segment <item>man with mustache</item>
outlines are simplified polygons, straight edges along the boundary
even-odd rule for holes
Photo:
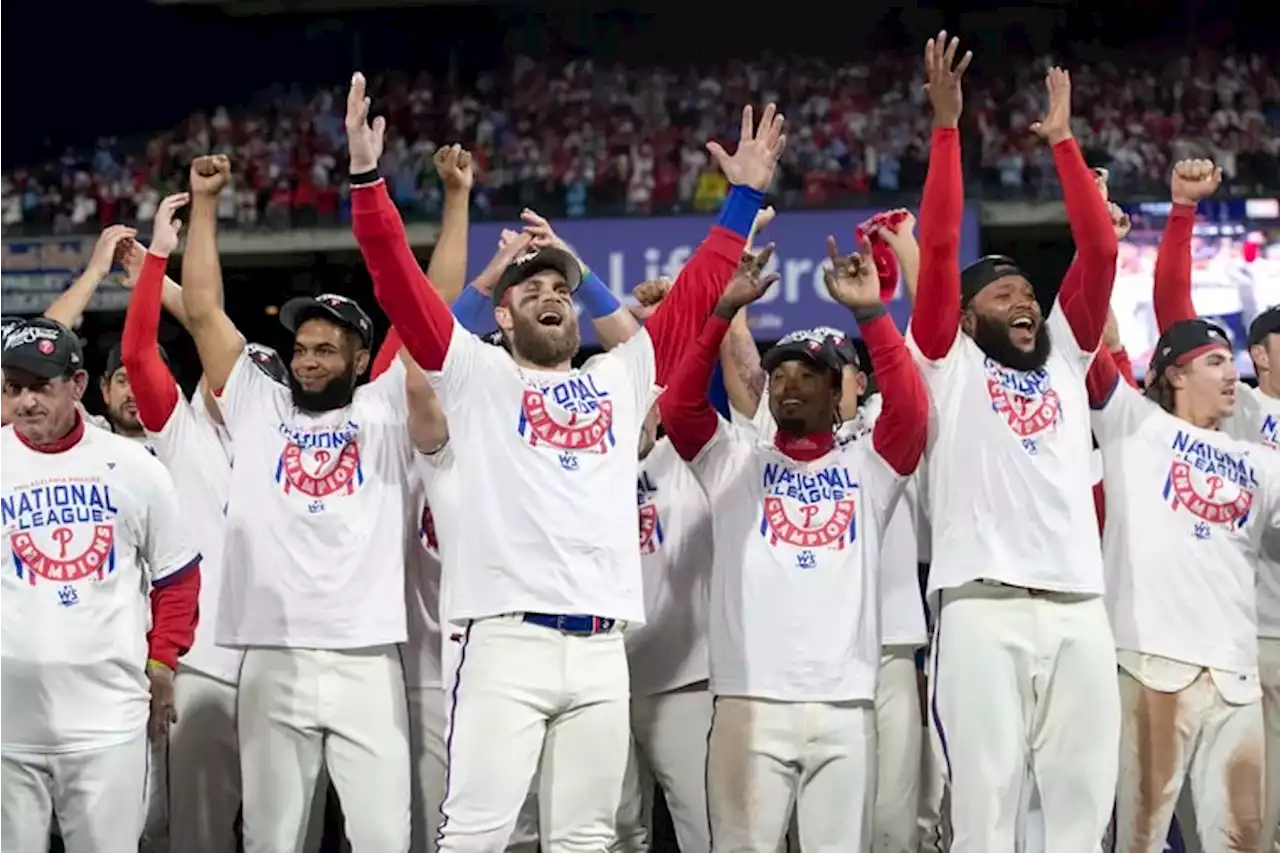
[[[293,850],[300,844],[322,763],[342,800],[348,838],[356,850],[406,851],[410,834],[410,755],[404,677],[397,644],[406,641],[404,564],[408,521],[407,480],[413,449],[406,431],[405,366],[398,360],[379,378],[357,389],[357,380],[369,366],[373,326],[367,314],[353,300],[334,294],[292,299],[281,308],[281,322],[295,334],[286,387],[260,371],[223,307],[216,241],[216,198],[230,175],[227,157],[197,157],[191,168],[191,213],[182,271],[184,305],[208,386],[214,390],[234,455],[223,553],[225,573],[215,635],[218,644],[245,650],[239,685],[238,720],[245,846],[248,851]]]
[[[1105,325],[1118,248],[1111,217],[1070,130],[1070,77],[1054,67],[1046,77],[1050,110],[1032,129],[1052,146],[1077,255],[1047,319],[1042,317],[1031,284],[1008,257],[986,257],[961,272],[958,257],[964,200],[958,125],[962,109],[961,78],[972,54],[956,57],[958,42],[941,33],[925,47],[926,85],[933,112],[932,146],[919,223],[921,267],[909,339],[934,401],[926,469],[932,540],[928,593],[938,601],[933,645],[930,712],[949,768],[954,853],[1012,853],[1030,766],[1041,798],[1045,836],[1055,850],[1095,850],[1109,821],[1117,775],[1120,717],[1115,650],[1105,606],[1101,555],[1090,478],[1091,439],[1084,379]]]
[[[501,499],[504,512],[471,514],[459,527],[460,571],[449,616],[464,635],[450,686],[449,781],[440,834],[440,850],[494,850],[507,839],[542,755],[542,836],[549,849],[602,849],[612,838],[629,748],[628,670],[619,622],[644,622],[634,493],[640,428],[659,386],[688,346],[737,266],[745,239],[784,148],[783,118],[767,106],[758,131],[750,107],[743,111],[741,143],[732,157],[714,142],[708,148],[734,187],[711,234],[687,264],[671,293],[637,336],[574,371],[579,338],[572,298],[582,272],[573,258],[555,247],[528,253],[507,269],[494,292],[495,315],[510,352],[487,345],[458,325],[444,302],[434,295],[408,247],[402,222],[377,171],[386,123],[379,117],[370,126],[363,74],[356,73],[349,93],[347,123],[352,175],[353,227],[380,302],[437,391],[449,421],[464,509]]]

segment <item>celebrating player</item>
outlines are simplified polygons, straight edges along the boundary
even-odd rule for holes
[[[161,739],[175,718],[173,670],[194,639],[200,582],[198,554],[186,543],[173,482],[161,464],[134,442],[85,425],[78,408],[88,380],[77,335],[55,321],[39,318],[16,327],[4,338],[3,394],[12,401],[13,423],[0,434],[4,462],[0,501],[7,544],[3,568],[0,771],[0,824],[4,850],[46,850],[55,812],[67,853],[135,853],[143,826],[149,736]]]
[[[858,255],[839,257],[833,237],[828,242],[833,267],[825,275],[832,298],[853,312],[884,384],[885,406],[870,442],[836,442],[843,362],[824,336],[795,337],[766,353],[772,413],[779,430],[771,444],[720,420],[705,397],[719,345],[735,312],[761,295],[777,276],[736,277],[660,402],[671,442],[690,466],[712,502],[715,552],[711,597],[711,689],[716,698],[708,758],[708,801],[714,847],[772,853],[783,839],[795,800],[801,848],[863,850],[871,841],[875,756],[874,694],[879,660],[878,595],[879,558],[886,522],[925,446],[928,397],[900,336],[882,305],[873,262]]]
[[[369,124],[364,77],[354,74],[346,115],[351,159],[354,232],[374,281],[376,296],[438,392],[452,432],[469,438],[454,447],[463,507],[479,506],[503,495],[504,514],[481,513],[459,525],[460,566],[449,618],[465,628],[451,687],[449,791],[443,808],[440,849],[490,850],[506,841],[542,754],[542,836],[548,846],[602,847],[611,839],[626,762],[629,728],[627,666],[617,622],[644,622],[636,507],[630,487],[638,472],[634,449],[657,383],[665,379],[734,270],[747,232],[784,146],[781,116],[767,106],[758,133],[749,108],[743,111],[743,137],[733,157],[713,142],[709,148],[734,187],[719,222],[641,334],[576,371],[569,368],[580,341],[571,296],[582,275],[575,261],[552,248],[526,254],[507,270],[494,293],[495,314],[511,353],[485,344],[458,326],[445,304],[432,292],[407,245],[402,223],[376,170],[386,123],[380,118]]]
[[[1054,307],[1043,320],[1031,285],[1010,258],[987,257],[960,273],[958,258],[963,192],[958,126],[962,105],[960,80],[972,54],[957,59],[957,41],[941,33],[926,46],[926,78],[935,127],[919,225],[921,270],[909,337],[934,402],[926,469],[933,536],[929,592],[941,600],[934,638],[931,710],[948,761],[955,853],[1009,853],[1013,848],[1028,765],[1036,776],[1047,837],[1057,850],[1094,850],[1109,821],[1117,771],[1120,711],[1115,681],[1115,650],[1104,605],[1101,557],[1089,476],[1090,430],[1084,379],[1105,324],[1118,246],[1108,211],[1070,131],[1070,77],[1056,67],[1048,73],[1049,113],[1032,128],[1052,146],[1077,254]]]
[[[197,157],[191,169],[192,212],[183,264],[183,297],[207,384],[215,391],[234,453],[224,550],[224,579],[216,636],[219,644],[245,649],[237,704],[246,851],[289,850],[299,846],[322,763],[340,794],[349,839],[357,849],[406,851],[410,835],[410,779],[406,700],[398,643],[405,642],[404,568],[407,516],[405,494],[412,449],[405,427],[404,367],[399,363],[358,390],[355,383],[369,365],[373,328],[369,316],[352,300],[332,294],[292,299],[281,308],[281,320],[295,337],[287,388],[259,369],[223,308],[216,242],[216,200],[230,173],[226,157]]]

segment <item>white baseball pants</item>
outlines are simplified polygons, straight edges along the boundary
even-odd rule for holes
[[[948,853],[951,841],[947,764],[937,727],[931,723],[931,715],[927,709],[923,722],[928,748],[922,749],[920,810],[918,824],[919,853]],[[933,649],[931,644],[925,664],[926,682],[926,697],[932,696],[933,674]]]
[[[136,853],[145,818],[149,746],[145,730],[123,744],[68,753],[30,753],[8,750],[0,754],[0,849],[5,853],[48,853],[52,824],[55,814],[66,853]]]
[[[408,689],[408,702],[412,755],[413,796],[411,805],[412,825],[411,853],[436,853],[440,814],[445,792],[447,753],[445,739],[447,719],[447,695],[441,687]],[[536,784],[527,797],[511,839],[506,848],[506,853],[537,853],[539,841]]]
[[[611,843],[625,775],[630,735],[629,676],[621,629],[583,637],[524,622],[519,615],[476,620],[467,628],[449,686],[448,777],[439,835],[439,850],[497,853],[509,842],[541,759],[538,805],[543,849],[548,853],[598,853]]]
[[[628,853],[646,853],[652,846],[653,791],[655,782],[660,787],[672,820],[681,853],[710,853],[710,841],[706,796],[706,761],[712,713],[712,698],[705,681],[661,694],[631,699],[632,749],[617,819],[617,839],[611,849]]]
[[[1161,692],[1147,687],[1123,670],[1118,676],[1122,710],[1121,761],[1116,803],[1116,853],[1162,853],[1184,780],[1189,779],[1200,844],[1205,853],[1256,850],[1262,817],[1264,724],[1261,701],[1238,706],[1226,703],[1206,670],[1188,687],[1177,692]]]
[[[916,853],[920,802],[920,777],[923,734],[914,647],[906,646],[885,647],[882,652],[875,704],[878,755],[873,822],[873,853]]]
[[[1025,803],[1028,765],[1034,775],[1042,807],[1046,853],[1080,853],[1097,849],[1111,816],[1119,753],[1120,704],[1115,684],[1116,654],[1107,614],[1101,597],[1036,592],[977,582],[943,592],[935,635],[930,710],[950,774],[951,853],[1009,853],[1015,849]]]
[[[1265,788],[1266,796],[1264,817],[1258,853],[1280,853],[1280,638],[1259,638],[1259,671],[1263,695],[1263,707],[1265,727]]]
[[[343,807],[346,835],[359,853],[404,853],[410,846],[410,751],[403,671],[397,647],[390,645],[348,650],[257,648],[247,649],[242,667],[238,703],[238,729],[243,790],[243,829],[245,853],[300,853],[315,810],[313,802],[322,766],[328,771]]]
[[[843,853],[870,849],[875,791],[876,743],[875,711],[872,702],[826,703],[783,702],[721,695],[715,699],[708,755],[707,792],[713,849],[726,853],[777,853],[795,808],[800,846],[804,853]]]

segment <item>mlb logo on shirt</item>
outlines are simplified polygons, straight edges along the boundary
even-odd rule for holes
[[[985,361],[986,382],[993,409],[1019,439],[1031,439],[1044,433],[1056,425],[1061,411],[1061,403],[1058,393],[1051,387],[1048,372],[1043,368],[1032,371],[1019,371],[1008,368],[988,357]],[[1031,454],[1035,452],[1034,443],[1029,447],[1024,440],[1024,445]]]
[[[1179,429],[1172,444],[1175,455],[1163,488],[1163,497],[1175,511],[1181,507],[1194,516],[1193,533],[1197,539],[1209,539],[1212,524],[1238,529],[1247,523],[1258,484],[1256,473],[1245,459],[1226,452]]]

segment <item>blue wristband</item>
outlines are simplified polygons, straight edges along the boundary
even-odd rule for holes
[[[492,299],[470,285],[466,285],[452,307],[452,312],[460,324],[471,333],[481,335],[488,333],[497,326],[493,314]]]
[[[575,295],[590,319],[595,320],[604,318],[618,311],[622,306],[621,302],[602,280],[593,271],[587,270]]]
[[[746,238],[749,237],[755,218],[761,207],[765,197],[764,193],[750,187],[734,185],[731,189],[721,209],[717,224]]]

